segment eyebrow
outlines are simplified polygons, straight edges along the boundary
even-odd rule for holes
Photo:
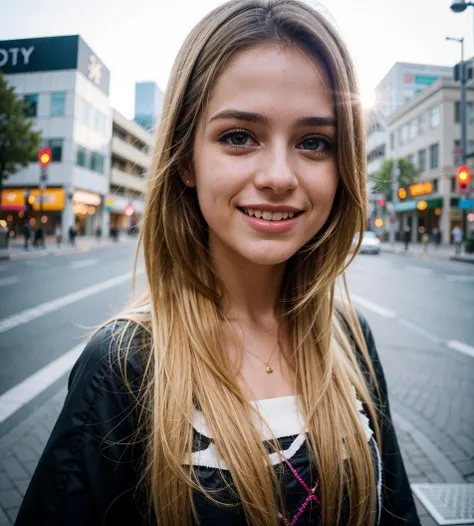
[[[220,120],[227,120],[232,119],[264,125],[268,125],[271,121],[266,116],[256,113],[241,111],[240,110],[226,109],[216,114],[210,119],[209,123]],[[301,126],[321,126],[332,127],[336,126],[336,120],[334,117],[316,116],[309,116],[307,117],[299,117],[296,121],[297,124]]]

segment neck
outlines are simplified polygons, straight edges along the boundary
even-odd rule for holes
[[[224,289],[221,307],[223,314],[229,319],[267,327],[273,325],[275,321],[277,298],[279,294],[285,267],[285,263],[274,265],[258,265],[238,256],[228,248],[219,247],[218,254],[210,248],[214,267]]]

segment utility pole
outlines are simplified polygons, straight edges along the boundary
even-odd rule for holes
[[[398,201],[398,191],[400,170],[399,167],[398,160],[394,159],[392,169],[392,199],[390,203],[389,211],[390,215],[390,219],[389,240],[391,245],[393,246],[395,242],[396,213],[395,206]]]

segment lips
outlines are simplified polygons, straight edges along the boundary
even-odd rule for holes
[[[290,219],[302,213],[302,211],[294,207],[274,205],[258,205],[252,206],[238,207],[241,212],[248,216],[267,221],[281,221]]]

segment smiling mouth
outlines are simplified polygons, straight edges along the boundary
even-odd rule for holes
[[[280,221],[285,220],[292,219],[302,214],[304,211],[290,212],[284,211],[272,212],[263,210],[243,208],[239,207],[238,208],[241,212],[248,216],[269,221]]]

